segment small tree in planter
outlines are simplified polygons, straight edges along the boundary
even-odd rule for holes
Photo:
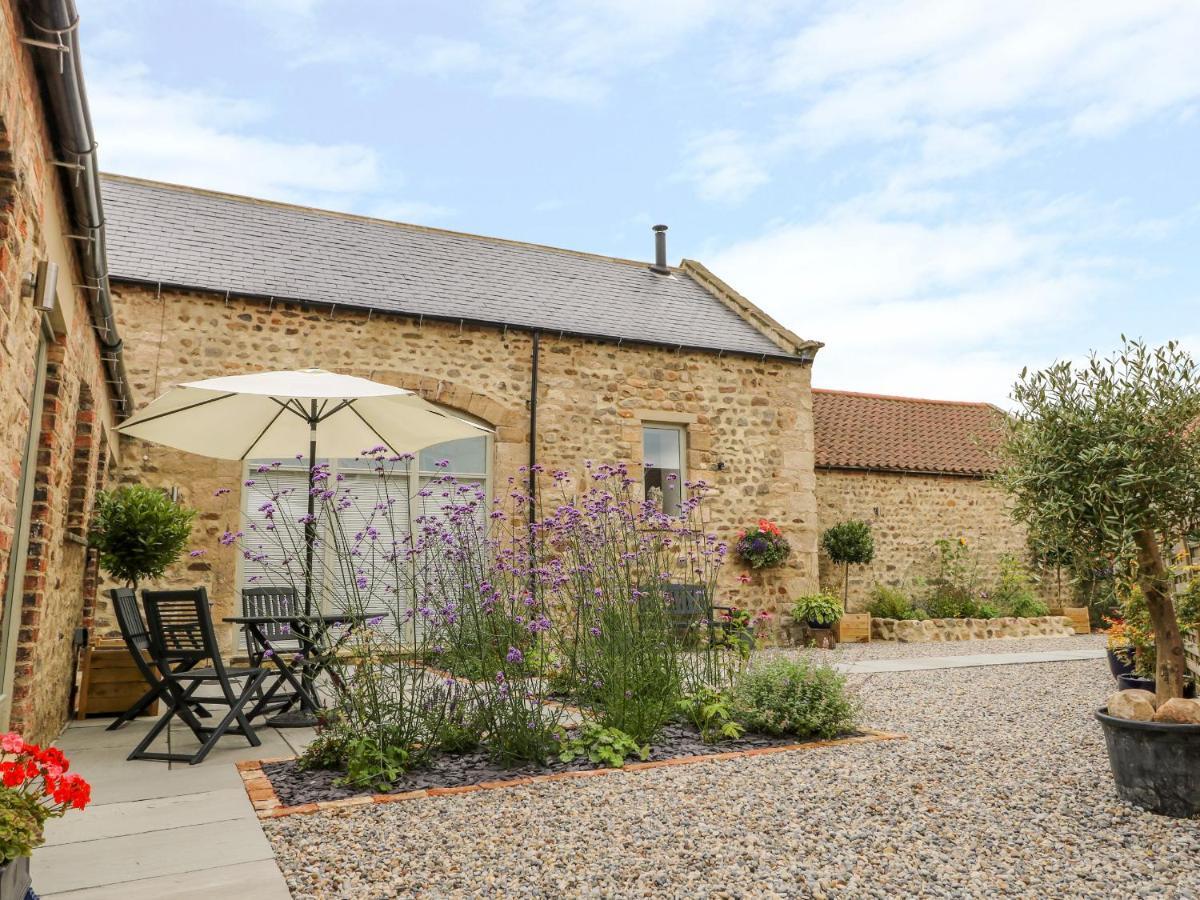
[[[854,565],[864,565],[870,563],[874,556],[874,542],[869,523],[857,520],[850,520],[832,526],[822,534],[822,545],[834,563],[843,567],[843,609],[848,612],[848,584],[849,566]]]
[[[99,550],[101,567],[113,577],[136,589],[141,580],[161,577],[168,566],[178,559],[188,542],[196,512],[176,503],[160,490],[141,485],[131,485],[99,493],[89,541],[91,546]]]
[[[1196,763],[1200,745],[1200,726],[1159,725],[1163,705],[1183,694],[1185,662],[1180,627],[1172,597],[1172,581],[1162,548],[1195,531],[1200,503],[1200,373],[1191,357],[1173,342],[1153,351],[1138,341],[1125,341],[1120,353],[1109,359],[1092,358],[1081,369],[1063,361],[1037,373],[1023,372],[1012,393],[1021,408],[1008,422],[1003,448],[1007,463],[998,480],[1012,493],[1015,515],[1040,536],[1052,537],[1059,546],[1095,548],[1116,561],[1117,570],[1140,588],[1153,630],[1156,653],[1156,685],[1153,705],[1141,698],[1137,718],[1159,720],[1133,723],[1135,730],[1106,714],[1101,719],[1119,792],[1127,800],[1170,815],[1190,815],[1200,811],[1200,795],[1186,770]],[[1125,706],[1134,707],[1135,699],[1117,695]]]

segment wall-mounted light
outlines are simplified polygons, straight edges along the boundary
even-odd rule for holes
[[[726,463],[723,461],[718,461],[716,465],[716,470],[721,472],[725,471],[726,467]]]
[[[52,312],[55,308],[57,296],[56,288],[59,269],[58,264],[44,259],[38,263],[35,272],[30,273],[25,277],[22,287],[22,296],[32,297],[35,307],[45,312]]]

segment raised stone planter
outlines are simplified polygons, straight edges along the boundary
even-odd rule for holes
[[[871,635],[874,640],[909,642],[952,641],[997,638],[1019,638],[1043,636],[1069,636],[1076,633],[1072,620],[1064,616],[1044,616],[1028,618],[1006,617],[991,619],[931,619],[922,621],[871,618]]]

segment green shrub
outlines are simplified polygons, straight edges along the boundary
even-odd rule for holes
[[[924,612],[916,608],[909,597],[901,590],[877,583],[872,589],[868,606],[868,611],[873,617],[903,620],[917,620],[925,618]]]
[[[858,701],[848,692],[845,677],[831,666],[815,663],[807,659],[778,658],[745,672],[735,688],[733,699],[735,717],[751,731],[780,736],[829,738],[853,730],[859,711]]]
[[[973,595],[951,585],[936,585],[924,601],[924,609],[929,618],[980,618],[980,605]]]
[[[807,623],[815,626],[826,627],[836,623],[841,617],[843,613],[842,600],[827,592],[821,592],[815,594],[803,595],[796,599],[792,611],[792,616],[795,621]]]
[[[196,511],[177,505],[165,492],[142,485],[129,485],[110,491],[103,491],[98,495],[89,540],[90,545],[99,550],[101,567],[113,577],[136,588],[142,579],[161,577],[167,568],[180,556],[190,536]]]
[[[682,715],[700,731],[702,739],[707,743],[739,738],[744,731],[744,727],[733,718],[733,700],[729,693],[718,688],[705,686],[683,696],[677,704]]]
[[[1035,595],[1033,579],[1029,570],[1019,559],[1011,555],[1003,555],[999,561],[999,574],[997,582],[989,598],[1002,615],[1009,616],[1026,617],[1045,616],[1048,612],[1048,607]]]
[[[648,744],[640,744],[620,729],[605,727],[596,722],[583,721],[573,733],[561,728],[557,734],[560,745],[559,760],[568,763],[584,755],[594,764],[607,767],[622,768],[629,757],[636,755],[643,760],[648,759],[650,748]]]

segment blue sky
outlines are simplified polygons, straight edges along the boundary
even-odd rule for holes
[[[1200,2],[1193,0],[1007,0],[864,0],[836,3],[687,0],[499,0],[446,4],[304,0],[79,0],[86,70],[102,165],[108,171],[619,256],[650,258],[654,222],[670,224],[669,256],[699,259],[798,334],[826,342],[813,371],[817,386],[1003,403],[1019,368],[1114,348],[1122,333],[1156,342],[1176,337],[1200,351]]]

